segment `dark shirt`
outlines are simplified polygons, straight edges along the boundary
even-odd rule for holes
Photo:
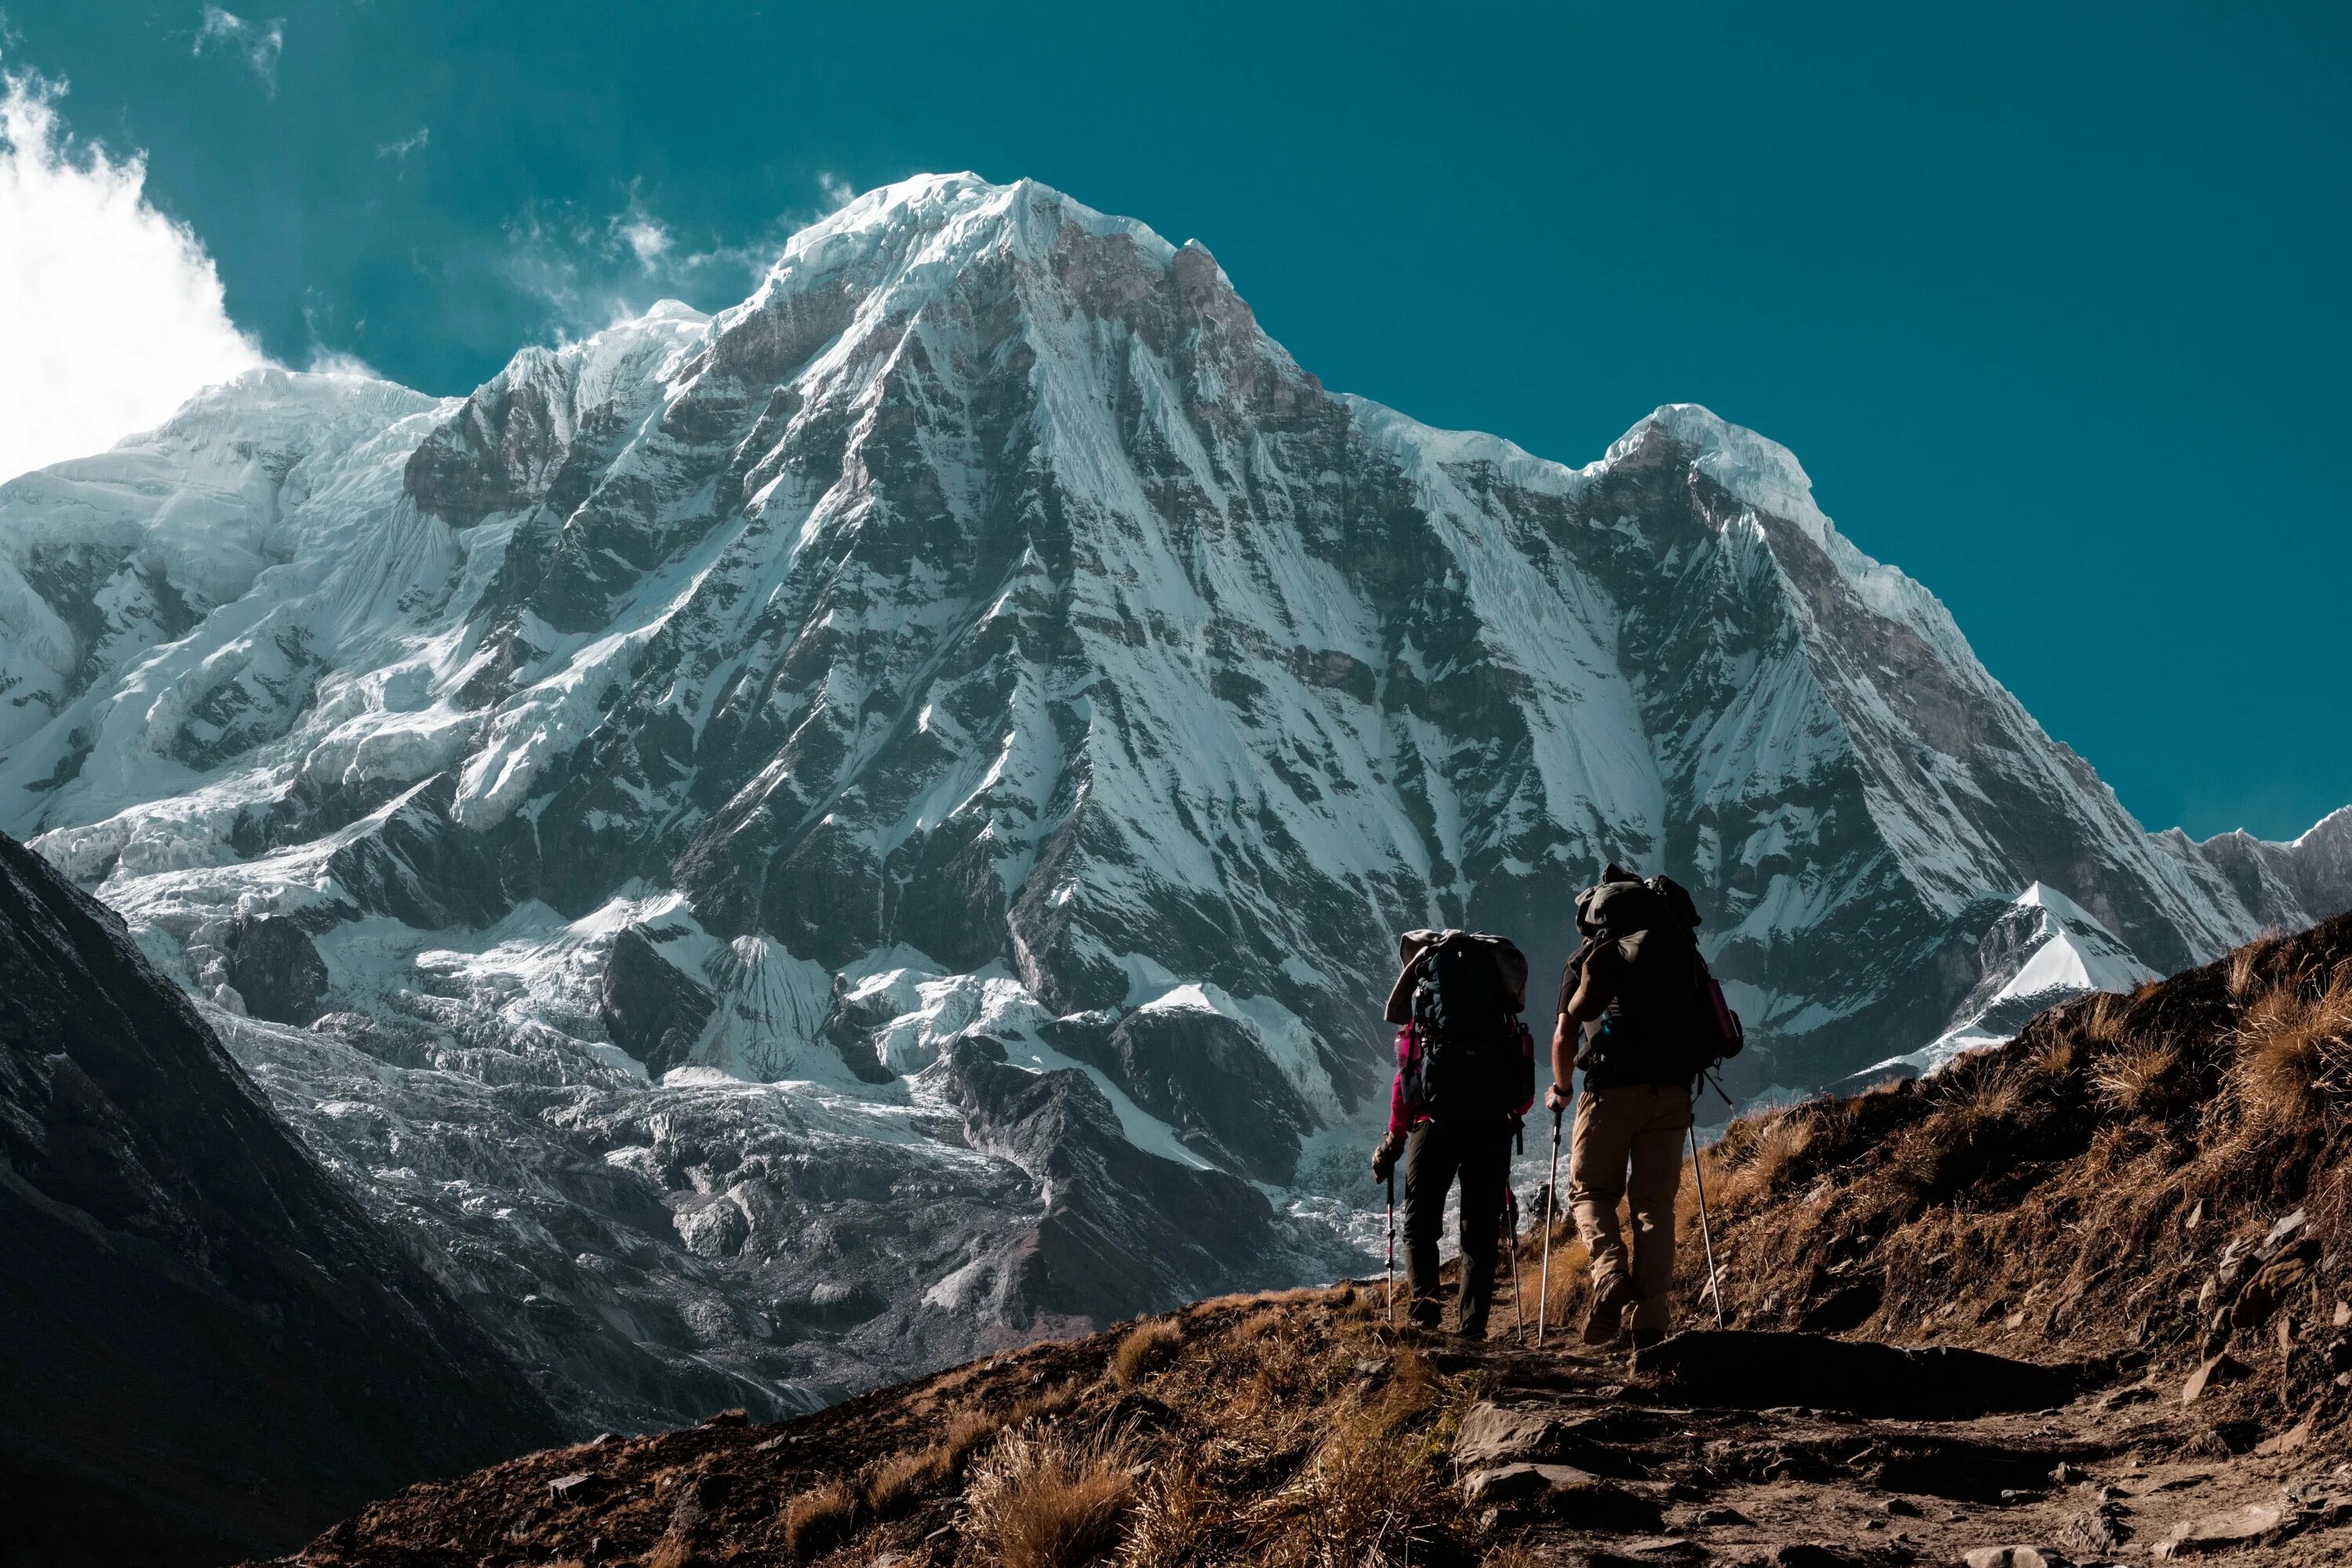
[[[1557,1006],[1559,1012],[1569,1014],[1571,1002],[1577,1000],[1581,981],[1582,1016],[1597,1018],[1617,994],[1625,964],[1622,953],[1615,942],[1593,944],[1580,969],[1574,956],[1563,967]]]
[[[1612,942],[1593,945],[1580,969],[1573,958],[1564,966],[1558,1005],[1562,1015],[1608,1020],[1623,984],[1627,964],[1620,946]],[[1605,1023],[1599,1037],[1580,1042],[1576,1059],[1584,1071],[1588,1089],[1660,1081],[1654,1048],[1640,1038],[1628,1038]],[[1569,1014],[1571,1002],[1579,1005],[1574,1015]]]

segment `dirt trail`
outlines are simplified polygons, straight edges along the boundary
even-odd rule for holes
[[[2137,1563],[2229,1550],[2237,1561],[2316,1564],[2352,1562],[2352,1469],[2340,1445],[2299,1440],[2286,1453],[2217,1452],[2210,1427],[2168,1387],[2159,1392],[2127,1375],[2053,1406],[1939,1420],[1870,1417],[1801,1405],[1757,1409],[1683,1401],[1643,1377],[1636,1356],[1497,1349],[1481,1356],[1490,1391],[1465,1420],[1451,1454],[1486,1535],[1517,1542],[1526,1563],[1959,1563],[1982,1550],[2032,1546],[2050,1563]],[[1612,1483],[1656,1513],[1639,1529],[1602,1489]],[[1906,1402],[1900,1384],[1874,1392],[1891,1405]],[[1510,1466],[1562,1466],[1564,1473],[1529,1475]]]

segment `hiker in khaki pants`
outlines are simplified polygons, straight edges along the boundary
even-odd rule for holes
[[[1685,1133],[1694,1121],[1685,1052],[1657,1048],[1654,1026],[1667,1022],[1644,1005],[1643,986],[1636,982],[1625,942],[1595,939],[1564,969],[1552,1049],[1553,1083],[1546,1105],[1557,1113],[1568,1105],[1572,1069],[1581,1064],[1586,1075],[1573,1125],[1568,1198],[1576,1226],[1591,1258],[1593,1300],[1581,1331],[1587,1342],[1608,1343],[1618,1339],[1624,1308],[1633,1307],[1633,1338],[1636,1347],[1662,1339],[1670,1321],[1670,1290],[1674,1274],[1675,1212]],[[1630,1262],[1619,1226],[1618,1204],[1630,1192],[1634,1232]],[[1583,1025],[1604,1021],[1587,1041]]]

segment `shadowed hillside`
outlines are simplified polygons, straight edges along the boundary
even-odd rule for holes
[[[540,1397],[455,1305],[300,1149],[177,990],[151,969],[114,918],[16,842],[0,836],[0,1563],[194,1564],[289,1546],[364,1499],[421,1477],[458,1471],[553,1439],[562,1429]]]

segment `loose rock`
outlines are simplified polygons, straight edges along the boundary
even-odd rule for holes
[[[2005,1546],[1990,1546],[1975,1549],[1966,1553],[1964,1561],[1968,1568],[2068,1568],[2068,1559],[2053,1549],[2025,1543]]]
[[[2279,1527],[2285,1510],[2275,1504],[2250,1504],[2239,1509],[2181,1522],[2157,1549],[2155,1555],[2159,1562],[2203,1552],[2226,1551],[2258,1540]]]
[[[2210,1388],[2244,1377],[2249,1368],[2224,1352],[2211,1356],[2198,1366],[2184,1383],[2180,1397],[2182,1404],[2193,1403]]]

